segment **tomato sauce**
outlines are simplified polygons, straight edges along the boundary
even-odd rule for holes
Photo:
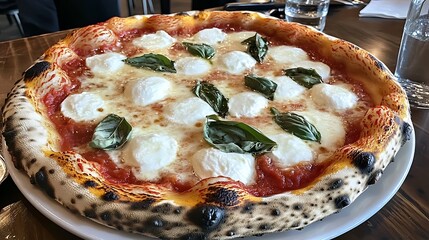
[[[124,184],[122,183],[133,184],[138,184],[139,182],[132,173],[131,168],[121,168],[116,165],[110,158],[108,154],[103,150],[94,150],[81,154],[85,159],[99,164],[100,168],[98,169],[105,179],[110,182],[118,184]]]
[[[326,164],[306,163],[299,164],[289,169],[281,169],[275,166],[270,158],[264,154],[256,158],[257,163],[256,170],[257,178],[256,183],[247,187],[248,192],[256,196],[269,196],[287,191],[299,189],[308,185],[318,176],[319,176],[326,167]]]

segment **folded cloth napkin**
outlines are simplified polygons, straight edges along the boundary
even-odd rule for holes
[[[411,0],[371,0],[367,6],[361,10],[359,16],[362,17],[373,17],[388,18],[405,19],[407,15]]]

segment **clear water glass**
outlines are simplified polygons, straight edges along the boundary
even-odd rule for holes
[[[406,91],[411,105],[416,108],[429,109],[429,0],[412,0],[410,6],[405,24],[397,62],[395,73],[399,81]]]
[[[328,12],[329,6],[329,0],[285,0],[285,19],[289,22],[296,22],[310,26],[311,26],[321,31],[324,29],[326,22],[326,17]]]

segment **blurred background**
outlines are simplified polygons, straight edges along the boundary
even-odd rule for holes
[[[90,1],[84,0],[0,0],[0,41],[6,41],[40,34],[50,32],[84,26],[97,22],[104,21],[112,16],[126,16],[146,13],[165,13],[165,3],[168,3],[169,12],[173,13],[198,9],[203,9],[218,6],[222,6],[226,3],[233,2],[237,0],[92,0]],[[54,22],[52,19],[57,17],[58,14],[58,20]],[[56,14],[55,16],[55,6],[53,2],[56,4]],[[20,30],[19,25],[24,27]],[[46,5],[53,5],[47,8]],[[43,3],[48,1],[50,4]],[[17,21],[21,21],[20,25]],[[42,30],[37,28],[45,28]],[[161,3],[164,3],[163,7]]]

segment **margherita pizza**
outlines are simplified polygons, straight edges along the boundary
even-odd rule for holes
[[[112,19],[106,22],[78,29],[48,50],[26,71],[8,96],[3,112],[3,135],[16,167],[27,173],[32,183],[68,209],[109,227],[165,239],[225,239],[302,228],[348,206],[370,185],[376,182],[401,146],[409,137],[412,130],[406,95],[387,68],[367,52],[347,42],[330,37],[311,28],[247,12],[196,12],[187,14],[140,16]]]

